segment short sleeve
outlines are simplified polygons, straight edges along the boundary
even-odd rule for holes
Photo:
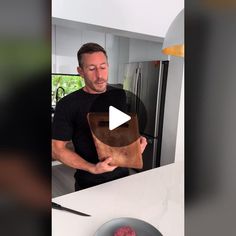
[[[68,141],[72,139],[73,126],[72,121],[72,115],[70,109],[70,108],[66,102],[62,99],[57,103],[53,119],[52,126],[52,139],[60,140],[64,141]]]

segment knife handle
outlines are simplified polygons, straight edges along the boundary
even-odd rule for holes
[[[52,202],[52,208],[59,209],[63,208],[62,207],[62,206],[54,202]]]

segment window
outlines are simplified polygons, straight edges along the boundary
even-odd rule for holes
[[[51,89],[52,89],[51,93],[52,99],[52,106],[55,106],[58,101],[63,97],[85,86],[84,80],[81,76],[77,75],[67,74],[52,74],[52,85]]]

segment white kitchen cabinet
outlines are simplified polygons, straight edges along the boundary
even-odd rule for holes
[[[78,64],[77,59],[77,52],[83,43],[96,41],[103,46],[105,45],[105,37],[104,33],[88,31],[81,31],[74,28],[65,27],[56,25],[53,25],[52,30],[52,47],[53,51],[52,60],[52,73],[77,74],[77,69]]]

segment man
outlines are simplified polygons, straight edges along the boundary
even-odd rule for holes
[[[108,79],[108,64],[106,51],[100,45],[93,43],[87,43],[82,46],[78,52],[77,55],[79,66],[77,69],[79,74],[85,79],[85,87],[66,96],[59,101],[56,107],[53,124],[52,139],[52,154],[54,158],[67,165],[78,170],[75,172],[75,191],[90,187],[116,179],[127,176],[129,174],[128,169],[110,165],[113,157],[108,157],[103,161],[99,161],[95,147],[86,117],[96,99],[108,93],[112,88],[107,85]],[[119,102],[123,99],[112,99],[113,103],[112,105],[119,108],[123,105]],[[140,138],[141,151],[143,152],[147,143],[145,138]],[[75,151],[68,149],[67,145],[70,140],[73,142]],[[101,106],[108,107],[109,104],[101,104]]]

